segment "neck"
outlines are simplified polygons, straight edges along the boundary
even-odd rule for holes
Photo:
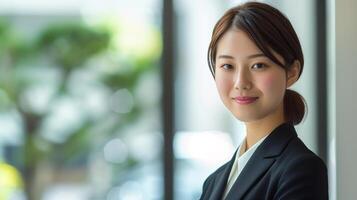
[[[246,127],[246,134],[247,132],[246,139],[246,149],[248,149],[252,146],[262,138],[270,134],[274,129],[280,125],[285,122],[284,117],[283,111],[283,107],[281,105],[274,114],[273,112],[271,115],[270,115],[260,120],[255,121],[251,122],[247,122],[245,123]]]

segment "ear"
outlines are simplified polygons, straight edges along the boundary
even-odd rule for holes
[[[292,85],[298,80],[301,69],[301,65],[299,61],[297,60],[295,60],[292,65],[291,65],[289,70],[287,72],[287,88],[288,88]]]

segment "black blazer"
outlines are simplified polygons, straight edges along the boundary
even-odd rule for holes
[[[227,195],[226,200],[320,200],[324,200],[328,199],[328,185],[327,170],[323,161],[305,146],[303,142],[298,138],[293,125],[285,123],[274,129],[270,135],[259,146],[249,160]],[[231,160],[222,166],[207,178],[203,185],[203,191],[200,200],[221,200],[225,189],[232,165],[233,165],[236,152]]]

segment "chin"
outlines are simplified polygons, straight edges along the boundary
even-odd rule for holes
[[[265,115],[261,113],[257,114],[259,113],[250,112],[250,113],[243,114],[233,113],[233,114],[235,117],[236,118],[242,122],[251,122],[258,121],[264,118]]]
[[[239,121],[244,122],[250,122],[259,120],[259,118],[252,116],[247,116],[235,115],[235,116]]]

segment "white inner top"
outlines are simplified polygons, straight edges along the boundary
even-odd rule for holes
[[[267,135],[254,144],[253,146],[246,151],[246,137],[243,141],[241,145],[240,145],[237,153],[231,170],[230,173],[225,191],[223,197],[224,200],[239,175],[251,157],[254,153],[257,148],[265,139],[268,135]]]

